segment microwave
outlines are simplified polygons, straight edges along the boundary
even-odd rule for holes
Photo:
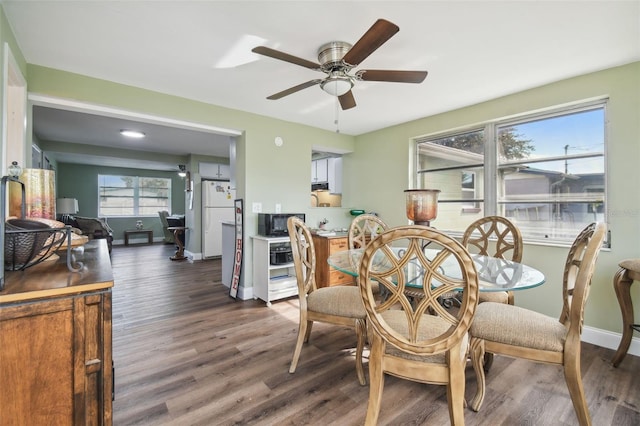
[[[305,220],[305,214],[301,213],[258,213],[258,234],[263,236],[272,237],[277,237],[288,236],[287,219],[292,216],[296,216],[303,221]]]

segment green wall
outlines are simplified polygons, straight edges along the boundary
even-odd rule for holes
[[[607,122],[608,223],[612,241],[612,249],[601,251],[585,316],[586,325],[619,333],[622,329],[620,311],[612,286],[612,279],[618,264],[623,259],[640,257],[640,174],[636,172],[640,159],[640,62],[565,80],[457,110],[417,120],[356,137],[356,155],[347,181],[352,183],[353,201],[368,209],[376,209],[390,225],[406,224],[403,190],[413,178],[413,174],[407,174],[413,160],[411,138],[575,102],[601,97],[608,97]],[[547,283],[539,288],[516,293],[516,304],[556,317],[560,312],[562,275],[567,248],[525,244],[523,261],[545,272]],[[632,286],[632,293],[636,306],[640,306],[640,286]],[[367,186],[377,191],[364,191]],[[437,218],[432,224],[438,228]]]
[[[77,199],[79,206],[78,216],[91,217],[98,217],[98,196],[97,187],[99,174],[121,175],[168,178],[172,180],[172,204],[170,214],[185,214],[184,189],[184,181],[174,172],[168,172],[121,168],[80,165],[79,164],[59,163],[56,172],[56,194],[58,198],[64,197]],[[149,217],[110,218],[107,222],[114,231],[114,240],[124,240],[124,229],[135,229],[136,221],[141,219],[146,229],[153,229],[154,238],[162,238],[164,234],[159,216]]]

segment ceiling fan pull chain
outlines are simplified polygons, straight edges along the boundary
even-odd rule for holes
[[[335,99],[335,118],[334,123],[336,126],[336,133],[340,133],[339,126],[339,112],[340,114],[339,100],[337,96]]]

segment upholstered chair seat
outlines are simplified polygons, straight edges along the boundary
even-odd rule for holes
[[[550,317],[540,313],[519,307],[501,303],[485,302],[478,305],[475,318],[470,330],[474,337],[512,346],[558,352],[563,352],[568,329],[554,317]],[[510,324],[508,328],[503,327],[504,324]]]
[[[417,333],[417,340],[421,341],[425,341],[436,338],[444,334],[451,326],[450,322],[446,321],[441,317],[434,315],[424,315],[419,325]],[[433,355],[415,355],[398,349],[392,345],[387,345],[386,350],[386,354],[392,356],[426,363],[441,364],[446,364],[446,359],[445,352],[437,353]],[[389,310],[381,313],[381,318],[387,323],[389,327],[403,336],[407,339],[409,338],[409,331],[405,313],[399,310]],[[468,333],[462,337],[461,352],[466,358],[466,350],[469,340]]]
[[[330,291],[320,291],[321,289],[310,293],[307,298],[307,309],[310,311],[322,312],[329,315],[352,318],[365,318],[365,313],[364,308],[360,299],[360,294],[358,288],[354,286],[333,286]]]

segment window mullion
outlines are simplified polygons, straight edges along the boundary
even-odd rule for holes
[[[497,145],[495,125],[489,124],[484,128],[485,144],[485,148],[484,157],[485,161],[484,180],[484,206],[485,216],[496,215],[497,213],[498,185],[503,184],[498,180],[497,161]]]
[[[134,215],[137,216],[139,215],[139,196],[140,192],[139,177],[136,176],[133,180],[134,188],[134,196],[133,201],[134,211]]]

